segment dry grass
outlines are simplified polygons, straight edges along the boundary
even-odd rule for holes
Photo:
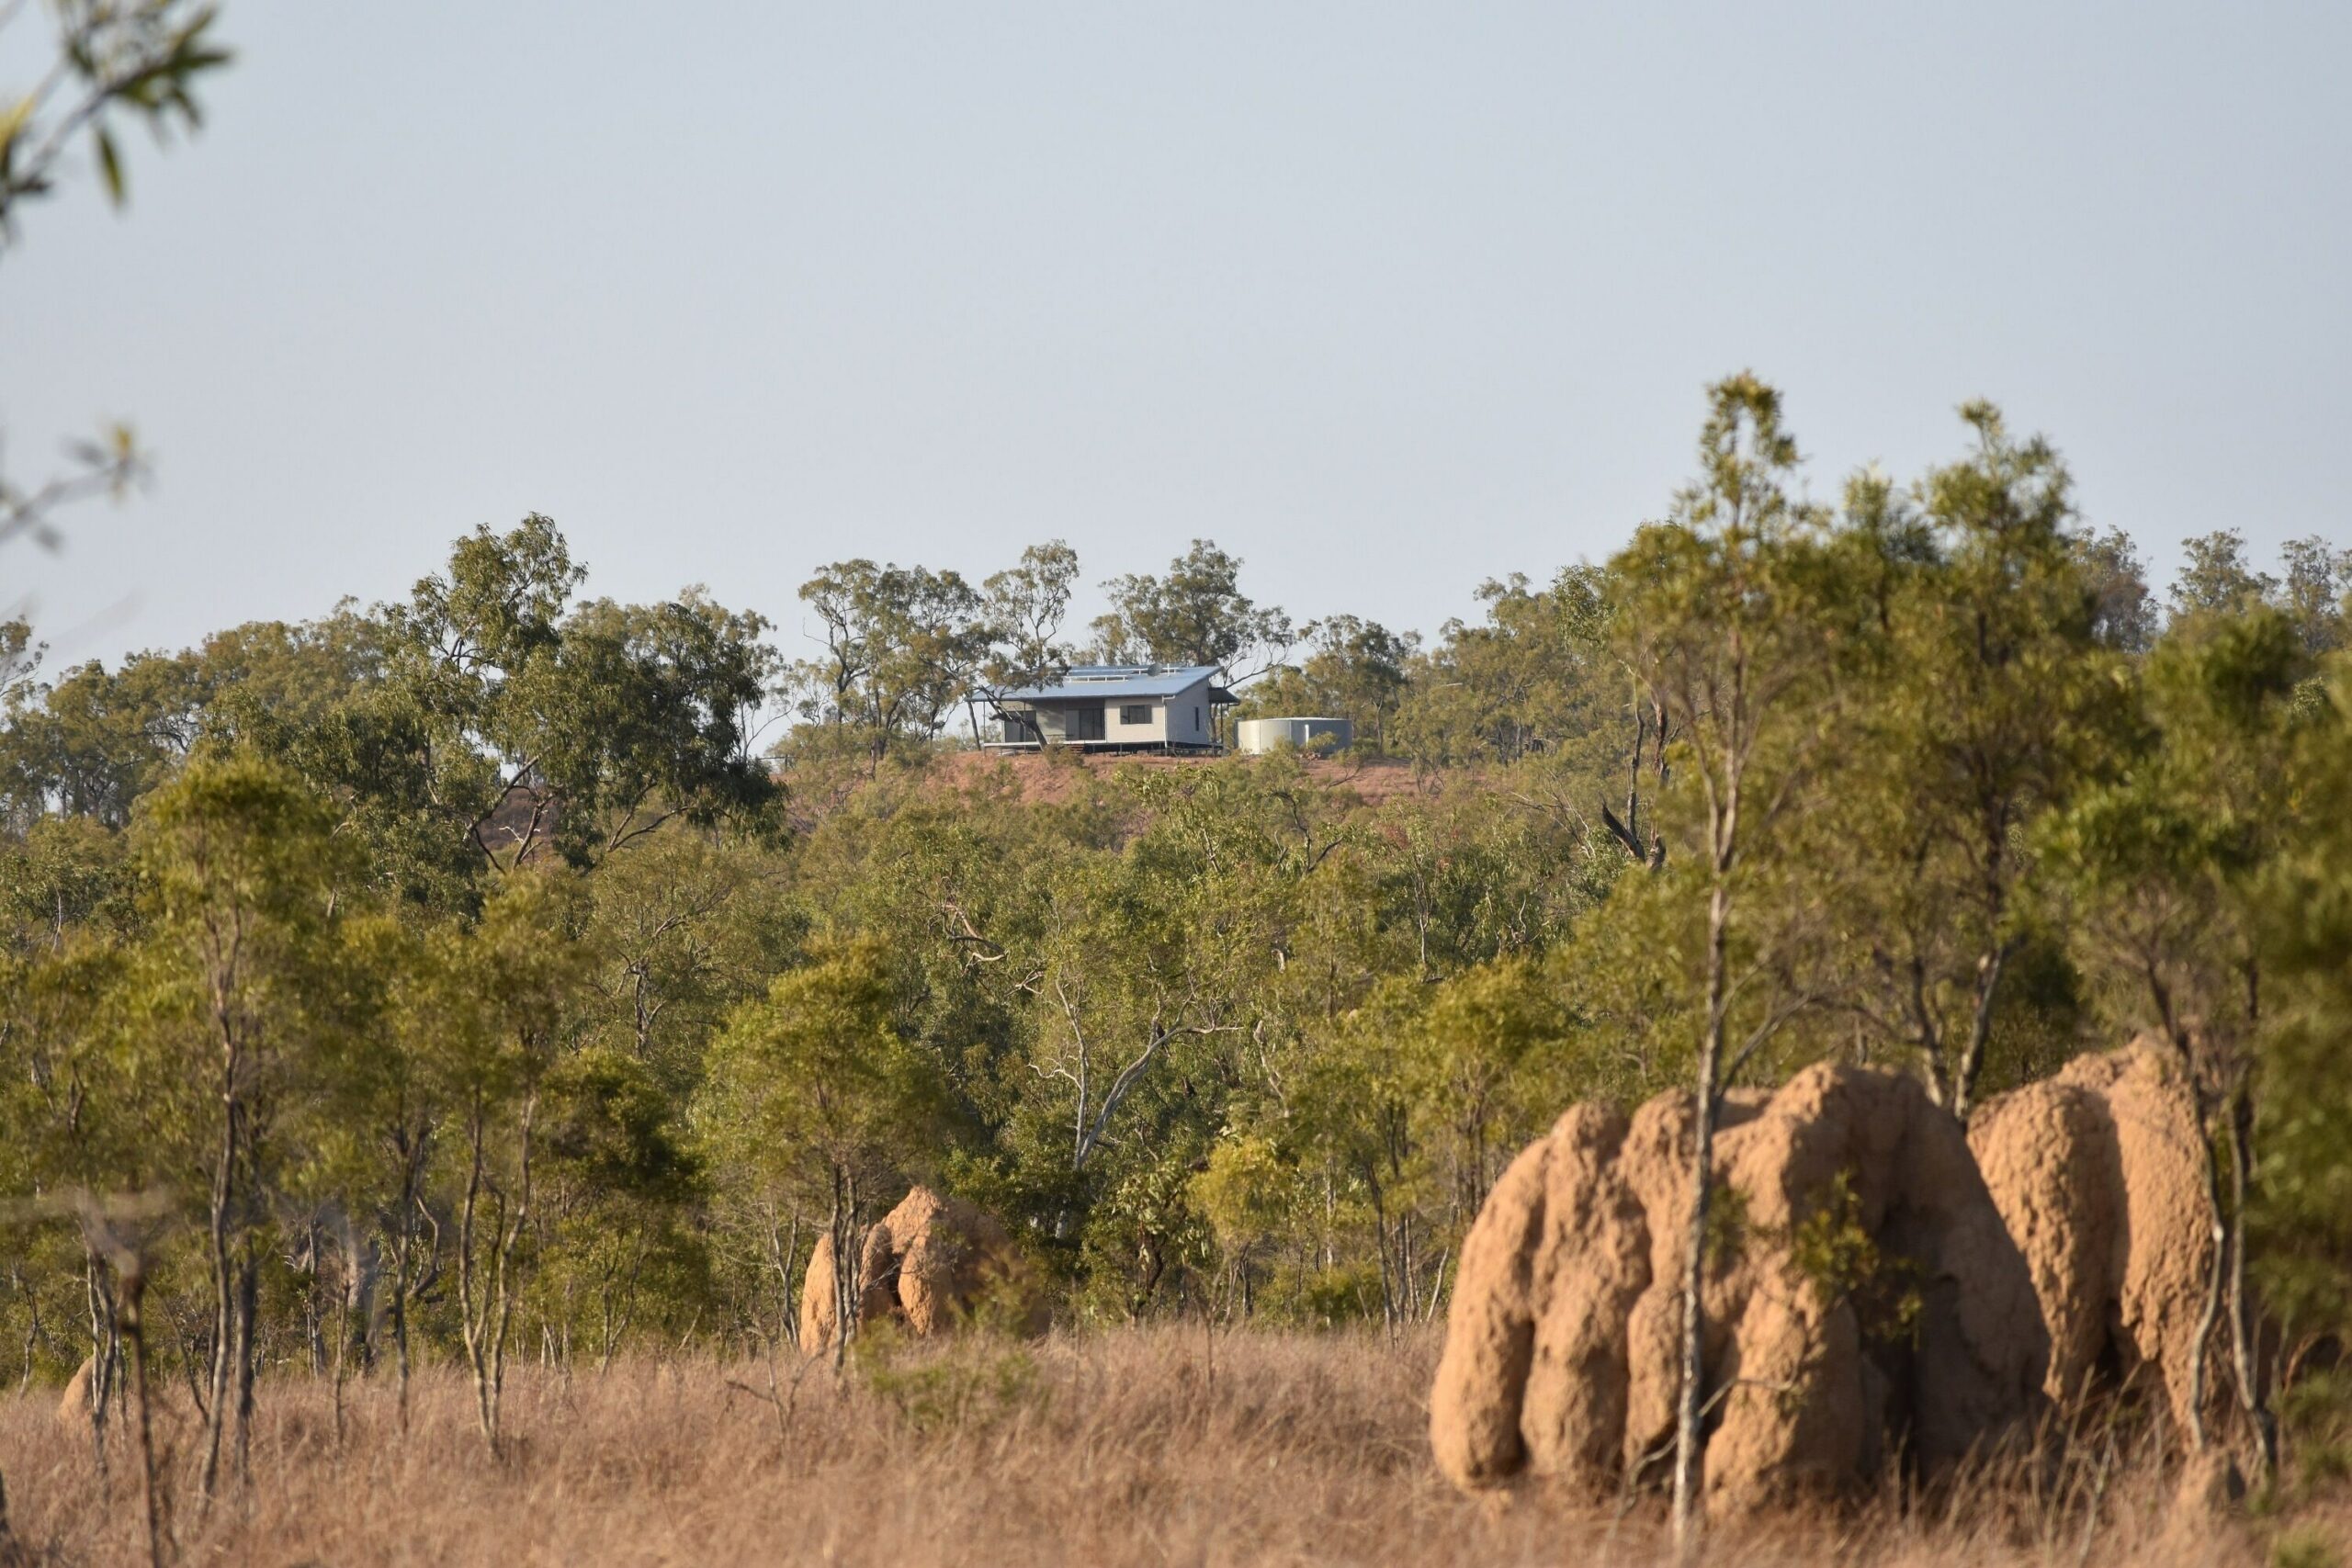
[[[1531,1497],[1502,1504],[1459,1497],[1432,1472],[1421,1427],[1434,1340],[1205,1333],[1193,1328],[1061,1337],[1025,1350],[977,1342],[943,1356],[902,1351],[843,1386],[823,1371],[802,1382],[786,1427],[763,1398],[764,1368],[699,1360],[626,1362],[604,1377],[520,1371],[509,1388],[511,1453],[492,1462],[474,1429],[466,1383],[447,1369],[420,1380],[410,1436],[399,1437],[389,1384],[355,1384],[339,1448],[327,1388],[298,1377],[266,1384],[250,1480],[202,1518],[184,1501],[176,1526],[181,1562],[244,1564],[888,1563],[1201,1564],[1660,1562],[1666,1556],[1654,1508],[1618,1520]],[[1985,1485],[1909,1514],[1894,1507],[1717,1530],[1711,1560],[1736,1564],[2258,1563],[2259,1532],[2236,1526],[2168,1540],[2159,1478],[2143,1473],[2108,1485],[2099,1528],[2085,1535],[2080,1500],[2036,1501],[2027,1487]],[[120,1457],[100,1484],[86,1436],[56,1423],[53,1393],[0,1400],[0,1455],[17,1535],[40,1561],[107,1565],[139,1561],[135,1501]]]

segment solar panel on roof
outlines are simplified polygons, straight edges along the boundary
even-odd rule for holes
[[[1138,667],[1096,666],[1073,668],[1066,672],[1063,684],[1013,689],[994,694],[995,700],[1034,702],[1174,696],[1217,674],[1216,666],[1142,668]]]

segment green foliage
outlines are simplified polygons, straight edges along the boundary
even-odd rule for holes
[[[2273,1568],[2340,1568],[2344,1560],[2337,1545],[2324,1527],[2318,1525],[2297,1526],[2282,1532],[2272,1543],[2269,1561]]]
[[[160,139],[174,127],[193,130],[202,118],[194,91],[204,77],[229,62],[232,56],[209,37],[217,8],[187,0],[137,0],[130,5],[100,0],[64,0],[53,6],[58,65],[31,94],[0,104],[0,242],[12,239],[19,204],[51,193],[70,139],[86,133],[110,200],[120,206],[127,189],[116,130],[126,118],[142,123]]]
[[[1347,717],[1353,723],[1357,748],[1377,753],[1388,750],[1398,711],[1412,685],[1412,661],[1420,642],[1418,633],[1396,633],[1379,624],[1351,615],[1337,615],[1306,624],[1300,631],[1310,650],[1300,663],[1275,668],[1252,685],[1236,716],[1329,716]]]
[[[1747,1191],[1729,1183],[1718,1181],[1713,1185],[1702,1247],[1707,1268],[1718,1271],[1729,1269],[1742,1260],[1753,1228]]]
[[[1194,539],[1186,554],[1171,560],[1166,575],[1127,574],[1102,584],[1114,608],[1092,624],[1096,653],[1106,662],[1216,666],[1229,684],[1271,667],[1285,655],[1295,636],[1288,616],[1279,608],[1257,604],[1238,588],[1239,561],[1207,540]]]
[[[1815,1290],[1817,1302],[1826,1309],[1841,1304],[1850,1307],[1866,1341],[1916,1345],[1925,1306],[1920,1269],[1914,1260],[1883,1253],[1863,1224],[1861,1206],[1849,1172],[1841,1171],[1794,1226],[1788,1240],[1792,1265]]]
[[[824,653],[794,666],[794,683],[803,694],[798,707],[805,723],[846,730],[869,741],[877,755],[900,737],[924,740],[936,734],[989,656],[994,628],[984,613],[984,598],[956,572],[880,565],[863,558],[832,563],[800,587],[799,594],[820,621]],[[1031,594],[1053,595],[1058,565],[1032,562]]]
[[[1313,1269],[1301,1281],[1295,1308],[1283,1316],[1294,1322],[1315,1327],[1334,1328],[1380,1318],[1386,1280],[1375,1264],[1366,1261]]]
[[[21,837],[0,840],[0,918],[6,920],[6,946],[11,952],[60,943],[72,931],[119,927],[131,918],[128,904],[132,884],[121,838],[86,817],[43,817],[35,820]]]
[[[543,1122],[546,1156],[557,1178],[592,1201],[616,1200],[680,1204],[695,1191],[696,1166],[684,1146],[673,1120],[675,1108],[650,1073],[638,1062],[607,1050],[589,1049],[566,1056],[549,1074],[543,1089],[548,1100]]]
[[[2034,907],[2037,869],[2029,846],[2035,825],[2095,783],[2135,745],[2131,705],[2118,701],[2127,671],[2100,635],[2100,587],[2072,525],[2071,477],[2046,441],[2012,438],[1996,409],[1979,402],[1961,411],[1977,443],[1967,457],[1932,471],[1906,498],[1866,476],[1849,491],[1848,509],[1873,620],[1832,721],[1855,742],[1838,756],[1826,791],[1821,844],[1840,923],[1851,932],[1857,1012],[1883,1045],[1919,1056],[1937,1098],[1967,1114],[1996,1038],[2011,1060],[2067,983],[2052,967],[2048,913]],[[2018,968],[2037,963],[2038,998],[2019,994]]]
[[[880,943],[869,939],[815,948],[808,964],[776,977],[765,997],[738,1006],[709,1049],[707,1083],[695,1118],[714,1160],[745,1173],[752,1183],[811,1212],[823,1209],[846,1189],[876,1197],[905,1150],[920,1146],[940,1116],[942,1093],[931,1062],[902,1038],[891,1021],[894,998]]]
[[[1292,1218],[1289,1175],[1272,1142],[1261,1136],[1241,1136],[1221,1140],[1190,1184],[1190,1202],[1204,1217],[1227,1257],[1243,1259],[1282,1234]]]
[[[2225,1077],[2247,1060],[2263,1029],[2255,898],[2294,818],[2290,799],[2297,783],[2290,761],[2300,720],[2291,700],[2303,675],[2303,653],[2285,616],[2256,605],[2239,614],[2195,615],[2174,627],[2145,667],[2147,737],[2125,754],[2131,761],[2044,824],[2039,842],[2058,874],[2053,889],[2071,917],[2080,960],[2122,1018],[2212,1058]]]
[[[2301,729],[2288,798],[2301,827],[2288,850],[2262,870],[2252,907],[2262,953],[2269,964],[2272,1027],[2263,1043],[2262,1153],[2256,1224],[2262,1243],[2259,1268],[2265,1293],[2296,1341],[2313,1335],[2352,1336],[2352,1160],[2343,1131],[2352,1121],[2352,1074],[2346,1071],[2345,1042],[2352,1036],[2352,730],[2346,671],[2339,660],[2331,674],[2328,708]]]
[[[943,1347],[916,1349],[902,1336],[882,1330],[861,1337],[854,1363],[860,1381],[907,1428],[921,1434],[986,1432],[1037,1404],[1044,1394],[1035,1362],[1025,1349],[982,1336],[960,1338]]]
[[[2280,1404],[2281,1423],[2296,1458],[2295,1482],[2306,1495],[2352,1481],[2352,1373],[2341,1365],[2299,1379],[2286,1390]]]
[[[1047,682],[1074,661],[1074,651],[1059,640],[1080,566],[1076,552],[1064,541],[1058,540],[1025,548],[1016,567],[990,575],[982,585],[986,615],[995,643],[982,673],[992,687],[1003,688]]]
[[[774,803],[777,787],[752,754],[753,716],[776,669],[760,616],[728,612],[695,589],[661,606],[622,606],[605,599],[567,608],[583,575],[550,519],[535,513],[503,536],[485,527],[458,544],[447,571],[419,581],[408,604],[385,611],[394,686],[404,698],[411,749],[424,759],[427,796],[440,805],[455,840],[492,860],[517,864],[550,842],[573,864],[593,865],[676,816],[705,826],[729,815],[756,814]]]
[[[1602,645],[1611,579],[1598,568],[1566,568],[1548,588],[1537,589],[1521,573],[1483,583],[1476,595],[1487,607],[1484,624],[1448,621],[1437,647],[1407,665],[1408,689],[1398,696],[1393,748],[1427,765],[1517,761],[1541,753],[1589,753],[1625,699],[1622,671]]]

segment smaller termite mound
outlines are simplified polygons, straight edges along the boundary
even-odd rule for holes
[[[2161,1384],[2174,1420],[2186,1430],[2192,1404],[2193,1355],[2214,1263],[2206,1151],[2191,1089],[2172,1054],[2144,1037],[2121,1050],[2077,1058],[2055,1076],[1988,1101],[1971,1122],[1970,1141],[1995,1201],[2026,1259],[2052,1337],[2046,1392],[2062,1404],[2150,1380]],[[2222,1380],[2209,1370],[2208,1413],[2219,1406],[2212,1386]]]
[[[944,1334],[984,1309],[1001,1310],[1011,1326],[1034,1335],[1046,1327],[1046,1314],[1009,1235],[998,1221],[977,1206],[919,1185],[867,1232],[862,1253],[859,1323],[894,1322],[918,1338]],[[837,1272],[831,1237],[820,1237],[807,1269],[800,1309],[800,1345],[807,1353],[816,1354],[833,1342],[836,1327]]]
[[[1717,1131],[1715,1210],[1705,1269],[1706,1482],[1710,1502],[1735,1511],[1866,1487],[1898,1456],[1927,1476],[2022,1429],[2038,1412],[2048,1343],[2029,1273],[1977,1172],[1960,1125],[1908,1077],[1826,1064],[1802,1072],[1778,1092],[1731,1096]],[[1628,1117],[1601,1106],[1577,1106],[1514,1161],[1489,1196],[1464,1245],[1446,1344],[1430,1402],[1432,1446],[1442,1471],[1470,1490],[1540,1476],[1587,1496],[1663,1478],[1680,1382],[1681,1264],[1690,1215],[1691,1100],[1671,1092]]]
[[[57,1406],[56,1418],[62,1425],[85,1425],[91,1418],[91,1386],[95,1374],[95,1357],[85,1357],[66,1385]]]

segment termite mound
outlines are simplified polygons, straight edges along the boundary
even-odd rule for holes
[[[915,1337],[928,1337],[949,1332],[981,1311],[992,1309],[1008,1325],[1031,1335],[1044,1331],[1046,1314],[1016,1248],[1001,1223],[973,1204],[919,1185],[867,1232],[861,1254],[859,1323],[895,1323]],[[820,1238],[807,1269],[799,1313],[800,1345],[807,1353],[817,1354],[833,1343],[837,1323],[837,1267],[831,1235]]]
[[[96,1359],[86,1355],[65,1386],[56,1411],[57,1421],[65,1425],[86,1424],[91,1418],[91,1384],[95,1376]]]
[[[1709,1501],[1731,1511],[1859,1489],[1880,1478],[1894,1457],[1926,1477],[2026,1428],[2041,1409],[2049,1341],[2024,1257],[2007,1234],[1959,1124],[1907,1077],[1825,1064],[1802,1072],[1778,1091],[1733,1094],[1720,1119],[1704,1280],[1705,1471]],[[1461,1487],[1487,1490],[1537,1477],[1589,1496],[1666,1477],[1680,1382],[1681,1270],[1690,1213],[1691,1097],[1670,1092],[1627,1117],[1607,1106],[1577,1105],[1513,1162],[1488,1198],[1465,1242],[1445,1348],[1431,1394],[1430,1434],[1439,1465]]]
[[[2162,1390],[2172,1417],[2185,1431],[2192,1404],[2193,1358],[2214,1261],[2205,1146],[2191,1088],[2173,1055],[2144,1037],[2124,1049],[2075,1059],[2057,1075],[1988,1101],[1971,1122],[1970,1141],[1996,1204],[2023,1253],[2052,1335],[2047,1393],[2062,1404],[2147,1382]],[[2207,1410],[2217,1414],[2223,1357],[2217,1346],[2209,1359]]]

